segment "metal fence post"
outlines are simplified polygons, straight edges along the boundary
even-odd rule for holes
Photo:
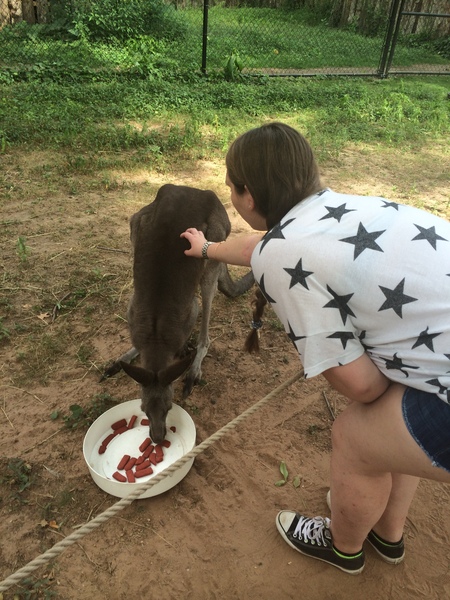
[[[378,74],[380,78],[387,78],[387,64],[395,28],[396,28],[399,17],[399,8],[400,4],[403,4],[403,0],[393,0],[390,11],[389,20],[389,24],[383,46],[381,54],[380,62],[378,70]]]
[[[203,11],[203,25],[202,48],[202,63],[201,70],[203,74],[206,74],[207,58],[207,47],[208,25],[208,17],[209,7],[208,0],[204,0]]]

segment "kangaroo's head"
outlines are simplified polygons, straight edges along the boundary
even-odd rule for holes
[[[120,363],[124,371],[131,377],[141,385],[141,409],[146,415],[150,423],[150,437],[154,443],[159,444],[165,439],[166,433],[166,421],[167,415],[172,406],[173,394],[173,383],[187,368],[192,361],[192,357],[188,356],[175,362],[168,367],[157,372],[154,372],[141,367],[122,362]]]

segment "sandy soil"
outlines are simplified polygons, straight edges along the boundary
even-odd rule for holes
[[[131,285],[131,259],[128,240],[128,216],[152,200],[156,189],[166,181],[214,189],[225,202],[236,234],[246,228],[227,203],[223,165],[206,162],[164,175],[148,170],[137,173],[111,173],[102,184],[73,175],[64,155],[26,153],[2,156],[0,323],[2,358],[0,369],[0,581],[5,579],[119,500],[100,490],[91,479],[82,455],[82,442],[88,426],[63,427],[71,405],[91,406],[93,401],[112,397],[116,403],[138,397],[138,386],[123,374],[99,384],[103,366],[129,347],[125,315]],[[3,598],[60,598],[64,600],[213,599],[269,600],[303,598],[314,600],[370,599],[441,599],[450,597],[450,545],[449,486],[421,482],[406,527],[406,560],[396,568],[385,564],[368,547],[365,572],[352,578],[324,564],[298,555],[281,540],[273,522],[279,508],[296,508],[312,515],[329,515],[325,499],[328,488],[330,431],[334,415],[345,407],[345,399],[333,392],[322,377],[298,381],[197,457],[190,472],[176,487],[157,497],[137,500],[34,572],[29,581],[9,588]],[[245,354],[242,347],[251,321],[250,294],[232,301],[218,294],[214,306],[211,331],[212,343],[204,363],[202,384],[182,403],[177,383],[177,400],[196,422],[198,442],[204,440],[293,375],[301,367],[293,349],[271,310],[266,313],[259,356]],[[380,194],[402,202],[412,202],[447,217],[450,192],[448,153],[436,146],[415,153],[406,151],[379,154],[376,148],[351,148],[323,169],[326,182],[334,189],[351,193]],[[277,487],[281,460],[286,463],[289,475],[286,485]],[[20,458],[25,479],[10,469]],[[19,482],[29,485],[19,492]]]

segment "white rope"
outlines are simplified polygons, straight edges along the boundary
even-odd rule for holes
[[[128,495],[117,502],[99,515],[34,559],[4,580],[0,582],[0,592],[4,591],[13,585],[20,582],[40,567],[59,555],[69,546],[73,544],[129,505],[146,491],[166,477],[171,475],[187,462],[191,460],[204,451],[230,431],[246,418],[254,413],[271,399],[303,376],[303,369],[293,375],[286,381],[256,403],[198,445],[196,447],[149,480],[139,485]]]

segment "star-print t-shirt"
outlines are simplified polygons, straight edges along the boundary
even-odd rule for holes
[[[251,262],[256,281],[273,308],[299,353],[307,377],[315,376],[330,368],[350,363],[366,352],[388,378],[414,388],[437,394],[446,402],[450,401],[450,223],[430,213],[381,198],[344,195],[326,189],[300,202],[272,229],[268,232],[254,250]]]

